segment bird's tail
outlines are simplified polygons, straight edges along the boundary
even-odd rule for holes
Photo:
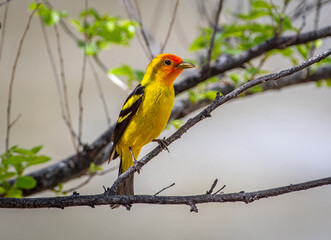
[[[120,160],[121,158],[119,169],[119,174],[117,175],[121,175],[124,172],[130,167],[134,165],[131,153],[129,149],[124,149],[120,154]],[[126,179],[123,183],[119,185],[117,191],[117,195],[134,195],[134,175],[131,175],[130,177]],[[110,206],[112,209],[117,208],[121,205],[117,204],[111,204]],[[133,152],[135,157],[137,158],[139,154],[140,150],[137,152]]]

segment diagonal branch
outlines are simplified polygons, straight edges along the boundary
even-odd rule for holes
[[[211,77],[225,72],[236,68],[243,67],[244,64],[253,59],[258,57],[267,52],[274,49],[283,49],[290,46],[306,43],[312,41],[323,38],[331,36],[331,26],[327,26],[316,31],[312,31],[304,33],[297,35],[285,36],[276,38],[272,38],[240,54],[234,56],[226,55],[221,55],[217,62],[213,64],[210,68],[203,69],[194,75],[188,77],[179,83],[175,84],[175,89],[176,95],[180,93],[195,86]]]
[[[106,193],[95,195],[82,195],[82,196],[75,194],[71,196],[63,197],[39,198],[0,198],[0,208],[61,208],[77,206],[89,206],[93,208],[99,205],[120,204],[124,204],[128,205],[140,203],[147,204],[172,205],[186,205],[191,206],[191,211],[197,212],[196,204],[209,203],[241,202],[247,203],[247,204],[257,200],[281,195],[285,194],[309,189],[331,184],[331,177],[324,178],[297,184],[291,184],[286,186],[258,191],[233,193],[223,194],[207,194],[187,196],[166,196],[144,195],[110,195]]]
[[[169,137],[165,141],[169,145],[178,139],[192,127],[201,121],[206,118],[211,117],[211,113],[217,108],[230,100],[235,98],[247,90],[253,87],[266,82],[273,80],[277,80],[283,77],[291,75],[301,70],[306,68],[315,63],[320,61],[325,58],[331,55],[331,48],[321,54],[317,55],[298,65],[288,69],[280,71],[280,72],[262,76],[246,83],[224,96],[218,95],[215,100],[211,104],[198,114],[194,117],[189,119],[185,124]],[[164,149],[160,146],[158,146],[139,161],[135,165],[131,167],[117,178],[109,190],[110,194],[116,194],[118,186],[122,183],[129,177],[139,170],[152,159],[160,153]]]

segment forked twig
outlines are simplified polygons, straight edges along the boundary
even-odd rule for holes
[[[27,24],[24,31],[21,39],[19,45],[17,53],[14,62],[10,81],[8,94],[7,111],[7,126],[6,131],[5,148],[7,152],[9,148],[9,144],[10,130],[12,125],[11,118],[11,108],[12,98],[13,86],[15,77],[16,69],[19,59],[23,45],[25,38],[30,27],[31,22],[34,14],[39,8],[39,4],[37,4],[36,8],[33,10],[28,19]]]
[[[176,17],[177,11],[179,4],[179,0],[177,0],[175,4],[175,7],[174,8],[172,17],[168,30],[165,40],[161,48],[160,53],[163,53],[164,50],[170,37],[171,33],[174,23]]]

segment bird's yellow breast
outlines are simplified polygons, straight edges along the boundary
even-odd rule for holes
[[[145,93],[141,104],[138,110],[131,120],[125,131],[122,136],[118,144],[119,148],[127,147],[131,147],[133,149],[137,149],[142,147],[150,142],[159,136],[165,127],[168,121],[174,102],[174,89],[172,86],[170,87],[160,82],[156,81],[145,86]]]

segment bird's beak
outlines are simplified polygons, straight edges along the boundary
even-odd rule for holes
[[[193,64],[188,62],[184,62],[184,61],[178,65],[177,68],[182,69],[193,68],[196,66]]]

